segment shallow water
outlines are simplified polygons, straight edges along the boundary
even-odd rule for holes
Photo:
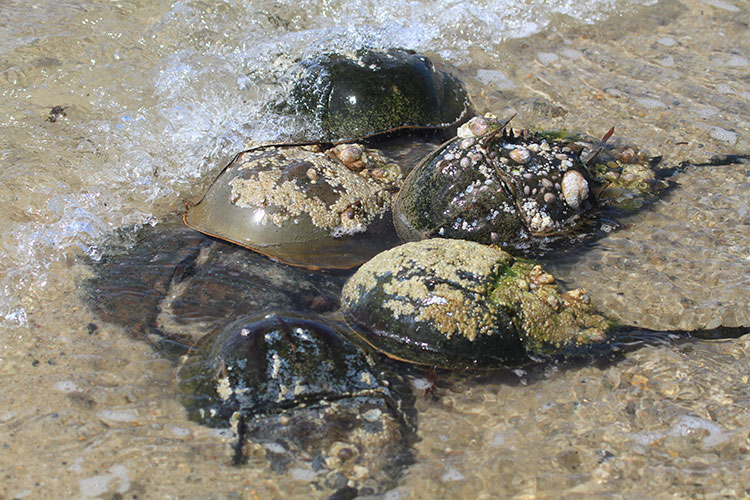
[[[416,2],[171,2],[4,2],[0,9],[0,154],[2,253],[0,264],[0,369],[5,383],[0,399],[0,498],[289,498],[329,494],[313,490],[308,471],[278,475],[262,464],[231,468],[231,435],[191,423],[174,397],[174,366],[120,327],[100,321],[82,301],[79,285],[92,272],[84,263],[99,260],[116,227],[152,224],[179,211],[183,198],[194,199],[231,155],[252,143],[306,136],[306,127],[263,106],[279,93],[291,61],[324,48],[408,47],[451,65],[470,86],[477,107],[504,116],[517,111],[517,125],[573,130],[599,136],[615,124],[617,140],[640,145],[673,166],[686,159],[699,164],[716,154],[750,153],[750,43],[747,36],[750,7],[738,0],[591,1],[581,4],[530,0],[504,3]],[[436,399],[420,397],[416,460],[385,498],[637,497],[684,498],[750,496],[750,395],[747,391],[750,335],[724,341],[676,341],[638,349],[602,366],[546,366],[487,377],[445,377]],[[623,228],[584,249],[550,260],[549,267],[571,286],[586,286],[599,308],[622,322],[660,330],[750,326],[750,165],[687,167],[675,176],[676,188],[651,209],[621,221]],[[65,106],[65,115],[49,121],[52,106]]]

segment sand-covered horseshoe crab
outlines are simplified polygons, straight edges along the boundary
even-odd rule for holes
[[[656,331],[618,324],[594,309],[584,289],[563,290],[552,275],[531,260],[513,257],[500,248],[469,241],[434,238],[405,244],[383,252],[365,264],[345,283],[341,298],[341,310],[351,333],[388,357],[416,364],[452,369],[499,369],[559,358],[589,358],[605,355],[646,343],[687,336],[713,339],[731,337],[747,333],[747,328],[711,328],[686,331]]]
[[[347,323],[364,341],[390,357],[408,362],[446,368],[497,368],[527,363],[536,355],[572,353],[605,341],[611,324],[592,309],[583,290],[562,291],[552,276],[530,261],[513,257],[499,248],[468,241],[437,238],[408,243],[383,252],[363,265],[343,287],[341,306]]]
[[[467,93],[457,78],[435,66],[429,58],[407,50],[393,49],[386,52],[360,50],[353,54],[327,54],[301,62],[295,72],[288,102],[284,106],[294,113],[310,116],[321,131],[320,141],[337,143],[376,135],[400,129],[443,129],[457,124],[469,117],[471,108]]]
[[[578,140],[560,134],[532,132],[510,128],[493,117],[475,117],[459,129],[458,135],[424,158],[408,176],[394,204],[394,225],[401,238],[409,242],[430,237],[458,238],[485,243],[532,247],[539,242],[574,234],[579,226],[589,221],[602,201],[625,208],[637,208],[631,200],[645,197],[667,186],[665,182],[657,180],[649,160],[631,149],[599,151],[597,156],[584,161],[582,155],[584,147]]]
[[[269,314],[261,317],[241,318],[216,334],[204,337],[185,359],[178,373],[178,390],[191,418],[201,423],[216,426],[236,426],[239,440],[234,461],[243,462],[260,453],[283,467],[283,462],[305,456],[310,468],[326,482],[336,485],[336,476],[344,480],[338,486],[376,491],[395,480],[399,467],[406,459],[407,425],[400,411],[400,401],[381,374],[368,362],[365,355],[334,328],[318,319],[286,314]]]
[[[377,152],[357,144],[343,144],[327,149],[313,145],[302,146],[284,145],[264,146],[240,153],[215,179],[202,199],[186,211],[183,219],[187,225],[206,234],[233,242],[289,264],[314,268],[350,268],[366,260],[379,251],[394,244],[389,215],[392,194],[400,188],[402,177],[400,167]]]

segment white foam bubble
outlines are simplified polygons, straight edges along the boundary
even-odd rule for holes
[[[72,392],[78,390],[78,388],[75,382],[68,380],[58,382],[54,385],[55,389],[56,389],[62,392]]]
[[[292,479],[299,481],[303,481],[308,482],[314,480],[318,473],[315,471],[308,469],[294,468],[289,470],[290,476],[291,474]]]
[[[490,86],[498,90],[507,90],[516,87],[516,84],[501,71],[495,70],[479,69],[476,74],[476,78],[485,85]]]
[[[465,476],[459,471],[451,466],[441,477],[441,480],[444,482],[461,481],[465,479]]]
[[[737,133],[733,132],[717,126],[712,126],[709,131],[709,135],[713,138],[730,144],[736,144],[738,137]]]
[[[116,422],[138,422],[138,416],[134,413],[129,411],[113,410],[103,410],[96,414],[100,418]]]
[[[659,61],[660,66],[661,65],[667,67],[671,67],[675,65],[674,58],[670,55],[668,55],[664,57]]]
[[[703,3],[724,10],[731,12],[738,12],[741,10],[731,3],[723,0],[702,0]]]
[[[730,67],[746,67],[750,64],[750,60],[744,57],[734,55],[736,56],[730,56],[726,61],[726,65]]]
[[[564,48],[560,50],[561,55],[562,54],[569,59],[574,60],[578,59],[578,58],[582,57],[583,53],[579,51],[574,49],[568,48]]]
[[[91,498],[96,498],[108,492],[112,488],[111,484],[115,481],[114,486],[115,491],[119,493],[123,493],[127,492],[130,486],[127,468],[122,465],[114,465],[108,469],[108,473],[93,476],[79,480],[79,489],[81,494],[84,499]]]
[[[661,100],[653,98],[647,98],[635,98],[635,101],[641,105],[649,109],[663,109],[667,107]]]
[[[658,40],[656,41],[661,44],[668,47],[675,46],[676,42],[673,38],[669,37],[665,37]]]
[[[558,60],[559,56],[555,53],[543,52],[539,52],[536,56],[538,61],[544,65],[548,65]]]
[[[684,415],[673,425],[670,431],[670,435],[677,436],[687,436],[696,431],[703,430],[708,431],[708,435],[703,439],[702,444],[705,447],[712,447],[728,439],[729,435],[719,424],[693,415]]]

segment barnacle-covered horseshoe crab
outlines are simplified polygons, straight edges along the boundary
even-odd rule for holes
[[[566,137],[562,134],[539,133],[509,128],[492,117],[475,117],[459,129],[458,135],[424,158],[409,174],[394,203],[394,224],[400,237],[408,242],[433,237],[465,239],[484,243],[528,247],[573,234],[599,210],[601,202],[633,209],[640,206],[632,200],[642,199],[667,187],[667,182],[658,180],[650,159],[630,149],[602,151],[604,140],[596,152],[584,162],[582,158],[584,146],[579,138]]]
[[[499,368],[527,363],[535,356],[575,353],[605,341],[611,324],[591,308],[584,290],[562,291],[553,278],[538,265],[526,259],[516,259],[499,248],[464,240],[435,238],[405,244],[383,252],[363,265],[343,287],[341,306],[346,322],[361,339],[389,357],[413,363],[452,369],[463,368]]]
[[[191,419],[212,426],[235,426],[239,440],[234,461],[243,462],[260,453],[282,465],[283,461],[302,456],[324,476],[320,479],[336,484],[334,476],[344,476],[344,485],[376,491],[395,480],[400,466],[408,458],[406,448],[408,427],[401,409],[401,401],[385,377],[369,363],[364,353],[334,327],[318,319],[290,314],[270,314],[259,317],[240,318],[216,334],[204,337],[185,359],[178,373],[178,391]]]
[[[425,56],[401,49],[392,49],[386,52],[360,50],[353,54],[326,54],[301,62],[294,72],[289,99],[284,105],[293,113],[311,116],[322,134],[319,141],[336,143],[345,142],[403,129],[444,129],[460,123],[470,116],[471,106],[467,93],[457,78],[437,67]]]
[[[275,145],[259,147],[240,153],[215,179],[201,200],[185,212],[184,221],[188,226],[202,232],[246,247],[286,263],[311,268],[349,268],[359,264],[396,241],[389,219],[392,194],[400,188],[402,177],[400,167],[377,152],[357,144],[341,144],[329,149],[316,145]]]

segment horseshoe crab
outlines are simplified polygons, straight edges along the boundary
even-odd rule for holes
[[[399,375],[373,363],[369,356],[340,333],[340,328],[322,317],[336,309],[344,277],[341,273],[315,272],[274,262],[238,246],[210,238],[173,220],[123,233],[120,242],[105,250],[101,261],[93,264],[94,275],[84,283],[88,301],[102,320],[120,325],[136,337],[149,341],[159,352],[179,364],[178,395],[190,418],[202,424],[220,427],[233,425],[238,438],[234,457],[239,464],[248,461],[280,471],[292,469],[305,470],[319,488],[337,490],[381,491],[398,479],[399,471],[409,463],[416,421],[410,395]],[[268,315],[266,311],[296,311]]]
[[[390,358],[415,364],[450,369],[494,369],[512,367],[555,358],[578,358],[608,354],[640,344],[687,336],[712,339],[735,337],[747,333],[747,327],[722,327],[680,331],[655,331],[617,324],[595,310],[585,289],[562,290],[553,276],[531,260],[513,257],[502,249],[470,241],[435,238],[404,244],[384,252],[364,264],[345,284],[341,297],[341,309],[350,333]]]
[[[304,269],[275,262],[239,246],[212,239],[183,225],[176,220],[168,219],[157,224],[126,231],[103,251],[103,258],[92,266],[93,276],[84,283],[86,299],[100,318],[108,322],[120,325],[138,338],[149,341],[159,350],[173,346],[179,355],[203,336],[221,329],[233,318],[258,314],[270,310],[293,310],[300,313],[326,314],[337,308],[338,297],[346,277],[322,271],[311,273]]]
[[[289,101],[286,105],[292,113],[310,116],[322,133],[321,141],[334,143],[345,142],[403,129],[445,129],[457,124],[469,117],[471,107],[467,93],[458,79],[435,66],[429,58],[407,50],[393,49],[386,52],[360,50],[353,54],[326,54],[300,63],[295,73]]]
[[[562,134],[538,133],[509,128],[492,117],[476,117],[460,128],[458,135],[427,156],[411,171],[394,203],[393,220],[399,236],[408,242],[431,237],[458,238],[486,243],[535,248],[554,240],[591,230],[589,223],[604,204],[634,211],[644,200],[667,187],[667,183],[658,179],[651,160],[631,149],[599,150],[585,164],[582,158],[585,146],[580,138],[566,137]]]
[[[239,439],[235,462],[243,462],[258,453],[281,455],[274,457],[278,462],[303,455],[318,473],[344,475],[349,485],[373,489],[382,487],[385,478],[391,483],[399,467],[406,459],[407,426],[400,409],[401,403],[382,373],[376,370],[363,353],[334,328],[318,319],[286,314],[269,314],[253,318],[243,317],[231,323],[221,331],[203,338],[185,359],[178,372],[178,391],[191,419],[211,426],[236,426]]]
[[[251,249],[291,265],[313,268],[350,268],[366,260],[379,251],[396,243],[387,214],[390,209],[392,193],[399,189],[402,179],[400,167],[377,152],[357,144],[343,144],[326,150],[318,146],[275,145],[256,148],[240,153],[215,179],[202,199],[184,213],[184,222],[191,228]]]
[[[499,248],[468,241],[437,238],[408,243],[383,252],[363,265],[344,286],[341,301],[342,311],[348,325],[364,341],[390,357],[408,362],[446,368],[495,368],[528,363],[533,356],[579,351],[605,341],[610,323],[592,309],[583,290],[562,292],[551,275],[529,260],[517,259]]]

